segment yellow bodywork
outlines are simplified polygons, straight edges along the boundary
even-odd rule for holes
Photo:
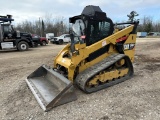
[[[57,65],[60,65],[65,67],[68,71],[68,79],[72,81],[74,80],[74,76],[75,72],[77,72],[79,73],[83,71],[89,67],[101,61],[105,58],[109,56],[114,53],[118,53],[118,52],[115,47],[116,41],[118,39],[124,36],[126,36],[128,37],[124,44],[132,43],[135,44],[136,40],[136,34],[130,34],[133,30],[134,25],[130,25],[130,26],[109,36],[89,46],[86,46],[86,44],[80,44],[80,43],[75,45],[75,50],[77,50],[73,53],[70,52],[70,44],[67,44],[59,53],[56,57],[54,61],[54,68],[57,68]],[[100,56],[93,60],[89,62],[86,62],[86,59],[89,55],[90,54],[103,47],[107,45],[110,44],[109,51]],[[124,52],[131,60],[132,63],[134,60],[134,56],[135,48],[131,49],[133,50],[124,50]],[[117,70],[116,72],[115,70],[113,74],[113,72],[107,73],[108,74],[116,75]],[[65,57],[65,55],[70,55],[69,57]],[[124,70],[124,74],[126,74],[126,71],[128,70]],[[102,77],[107,75],[104,74]]]
[[[128,68],[127,68],[120,70],[120,75],[118,70],[113,70],[109,72],[100,73],[99,75],[95,75],[97,76],[93,78],[94,79],[89,82],[90,85],[94,85],[99,84],[97,82],[98,80],[102,82],[102,83],[106,82],[106,80],[118,79],[116,78],[121,77],[122,77],[128,73]]]

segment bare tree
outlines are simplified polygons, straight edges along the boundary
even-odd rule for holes
[[[57,36],[58,36],[65,33],[68,33],[68,27],[65,20],[67,20],[63,17],[55,17],[57,18],[52,17],[52,14],[46,14],[43,20],[42,17],[40,20],[40,17],[38,21],[37,19],[35,22],[26,21],[28,20],[22,22],[18,24],[17,23],[16,29],[17,29],[23,32],[29,32],[27,33],[37,34],[41,36],[41,35],[44,36],[45,36],[46,33],[54,33],[56,37]]]
[[[153,22],[153,18],[148,16],[144,16],[141,22],[140,23],[139,27],[138,25],[138,30],[136,31],[141,32],[147,32],[148,33],[153,31],[154,32],[160,32],[160,21],[155,22],[154,20]]]

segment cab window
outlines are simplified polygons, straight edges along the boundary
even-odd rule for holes
[[[94,21],[91,23],[90,32],[90,41],[89,39],[90,44],[93,44],[102,39],[108,36],[109,36],[110,28],[110,23],[105,21],[101,22]]]
[[[9,32],[9,26],[3,26],[4,33],[5,32]]]

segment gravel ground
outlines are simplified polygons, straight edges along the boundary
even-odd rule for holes
[[[133,78],[129,80],[122,83],[94,93],[90,94],[86,94],[77,89],[75,91],[79,100],[68,103],[55,108],[48,112],[44,112],[39,106],[31,92],[27,86],[25,82],[25,77],[31,73],[42,64],[46,64],[52,66],[53,59],[56,55],[65,45],[56,45],[50,44],[47,46],[40,47],[31,49],[25,52],[9,51],[1,51],[0,54],[0,107],[1,109],[0,114],[1,120],[66,120],[141,120],[160,120],[160,84],[159,80],[160,76],[160,39],[158,38],[155,39],[149,38],[147,39],[137,39],[136,51],[135,58],[134,66],[135,74]]]

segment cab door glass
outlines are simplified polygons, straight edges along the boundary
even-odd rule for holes
[[[105,21],[100,22],[94,21],[91,23],[90,30],[90,41],[89,39],[90,44],[93,44],[102,39],[108,36],[109,36],[110,27],[110,23]]]
[[[104,38],[108,36],[109,35],[110,27],[110,23],[106,22],[99,22],[99,26],[100,30],[101,38]]]
[[[9,32],[9,26],[3,26],[4,33],[5,32]]]

